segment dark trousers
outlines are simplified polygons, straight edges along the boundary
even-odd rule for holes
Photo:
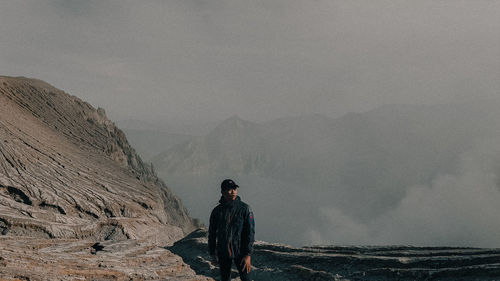
[[[237,258],[233,259],[227,257],[223,257],[219,256],[218,258],[220,270],[221,281],[230,281],[231,279],[231,271],[233,260],[239,273],[240,279],[243,281],[250,281],[248,272],[242,272],[242,257]]]

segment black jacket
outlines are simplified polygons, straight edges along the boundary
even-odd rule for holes
[[[211,255],[215,254],[217,249],[217,255],[232,258],[239,258],[252,254],[253,248],[255,229],[254,219],[252,210],[246,203],[242,202],[239,196],[235,200],[230,202],[226,201],[221,197],[219,205],[214,208],[210,216],[209,235],[209,250]]]

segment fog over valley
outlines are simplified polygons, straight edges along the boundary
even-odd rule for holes
[[[496,234],[500,229],[496,216],[499,212],[500,191],[498,178],[500,171],[500,100],[486,100],[470,103],[461,103],[426,106],[398,105],[384,106],[366,113],[351,113],[338,118],[330,118],[319,114],[284,118],[256,124],[233,115],[204,136],[193,136],[190,140],[174,144],[151,159],[157,172],[180,197],[193,215],[208,224],[209,210],[216,205],[220,195],[219,185],[223,178],[233,178],[241,187],[238,192],[244,200],[252,205],[256,214],[259,239],[296,245],[315,244],[384,244],[498,246],[500,241]],[[128,136],[132,144],[140,144],[143,139]]]

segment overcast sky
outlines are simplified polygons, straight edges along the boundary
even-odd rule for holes
[[[166,118],[180,120],[219,120],[238,113],[242,118],[256,121],[299,114],[320,113],[335,116],[352,111],[365,111],[383,104],[406,103],[441,103],[500,97],[500,1],[487,0],[349,1],[321,0],[168,0],[162,1],[0,0],[0,75],[36,77],[106,110],[114,121],[131,118]]]

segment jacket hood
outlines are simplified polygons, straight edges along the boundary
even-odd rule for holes
[[[219,203],[225,205],[230,205],[235,203],[233,202],[241,201],[241,200],[240,196],[236,196],[236,199],[233,201],[226,201],[222,195],[219,201]]]

